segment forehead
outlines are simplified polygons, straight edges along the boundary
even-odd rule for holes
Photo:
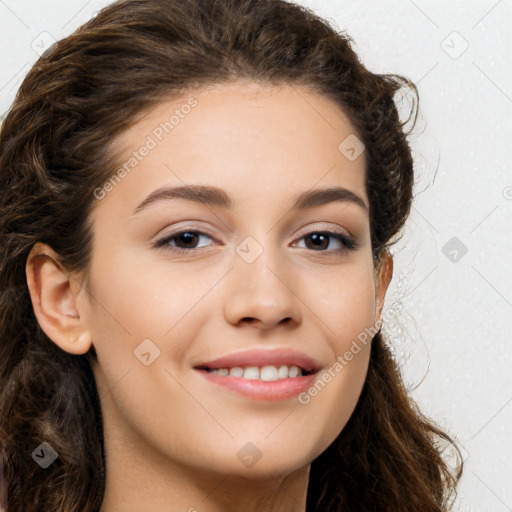
[[[343,185],[367,201],[364,182],[365,157],[364,152],[356,158],[347,158],[346,146],[356,135],[353,127],[340,107],[330,100],[304,87],[236,82],[210,86],[187,93],[178,98],[160,103],[129,129],[114,141],[113,148],[118,155],[117,169],[124,167],[123,177],[107,195],[104,205],[117,199],[125,205],[136,208],[136,201],[163,185],[205,184],[224,188],[235,200],[238,207],[247,203],[251,197],[274,202],[287,195],[294,197],[311,188]]]

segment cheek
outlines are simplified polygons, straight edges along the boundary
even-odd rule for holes
[[[91,318],[93,327],[96,331],[93,338],[98,344],[117,345],[117,348],[132,351],[145,339],[150,339],[163,351],[170,336],[184,324],[190,325],[188,318],[189,314],[219,278],[208,273],[205,280],[196,273],[188,271],[182,266],[176,264],[172,272],[160,272],[161,268],[167,268],[150,261],[135,250],[129,253],[118,254],[111,252],[107,255],[98,255],[91,268],[91,278],[94,283]]]
[[[372,269],[369,265],[354,264],[343,268],[335,269],[327,275],[320,276],[316,281],[310,279],[303,281],[303,293],[316,316],[322,320],[326,336],[332,347],[338,353],[344,350],[347,343],[373,324],[375,311],[375,286]]]
[[[197,337],[203,323],[198,319],[201,299],[219,278],[211,275],[205,283],[177,271],[171,275],[156,271],[155,266],[140,258],[98,258],[91,269],[91,279],[94,283],[94,298],[91,302],[90,316],[94,344],[98,357],[95,375],[103,401],[102,406],[106,428],[116,431],[118,439],[132,439],[134,431],[158,445],[168,456],[185,459],[191,446],[183,442],[183,432],[193,432],[199,436],[202,431],[196,426],[204,424],[204,411],[181,384],[181,364],[185,359],[191,340]],[[176,424],[176,411],[187,411],[186,417],[180,417],[179,427],[169,427]],[[195,286],[186,285],[195,282]]]
[[[299,402],[307,411],[306,416],[315,418],[319,425],[322,425],[322,443],[316,447],[320,452],[337,437],[348,421],[358,401],[366,376],[371,347],[371,341],[375,333],[374,324],[375,290],[372,269],[361,266],[355,266],[341,271],[322,281],[324,285],[322,292],[310,293],[310,297],[316,299],[310,303],[315,304],[315,312],[321,321],[317,322],[329,344],[331,359],[330,363],[319,375],[315,382],[306,392],[299,396]]]

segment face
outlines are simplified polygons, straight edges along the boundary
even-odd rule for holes
[[[190,468],[250,476],[291,472],[309,463],[339,435],[353,411],[365,380],[371,343],[360,343],[361,335],[375,324],[388,282],[375,272],[372,258],[367,194],[364,182],[364,153],[355,159],[339,145],[355,132],[341,110],[329,100],[303,88],[234,83],[213,86],[158,106],[116,141],[120,165],[127,164],[119,179],[101,190],[92,216],[94,241],[87,293],[80,294],[79,311],[99,358],[93,369],[100,393],[106,432],[144,454],[155,454],[174,464]],[[328,194],[304,197],[326,187],[339,189]]]

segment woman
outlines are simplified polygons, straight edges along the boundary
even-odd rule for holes
[[[279,0],[126,0],[117,2],[46,52],[26,77],[0,133],[0,310],[0,433],[6,461],[7,511],[301,511],[447,511],[462,469],[453,475],[441,458],[441,445],[451,438],[421,414],[407,394],[381,328],[386,290],[394,273],[390,247],[410,214],[414,162],[392,96],[404,85],[417,94],[414,85],[401,76],[371,74],[359,61],[348,39],[305,8]]]

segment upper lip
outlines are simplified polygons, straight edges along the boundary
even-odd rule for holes
[[[280,348],[270,350],[254,349],[237,352],[225,355],[209,361],[201,362],[193,367],[199,369],[203,368],[214,369],[253,366],[261,367],[269,365],[278,366],[296,366],[308,372],[314,373],[320,369],[321,365],[311,357],[303,353],[287,348]]]

